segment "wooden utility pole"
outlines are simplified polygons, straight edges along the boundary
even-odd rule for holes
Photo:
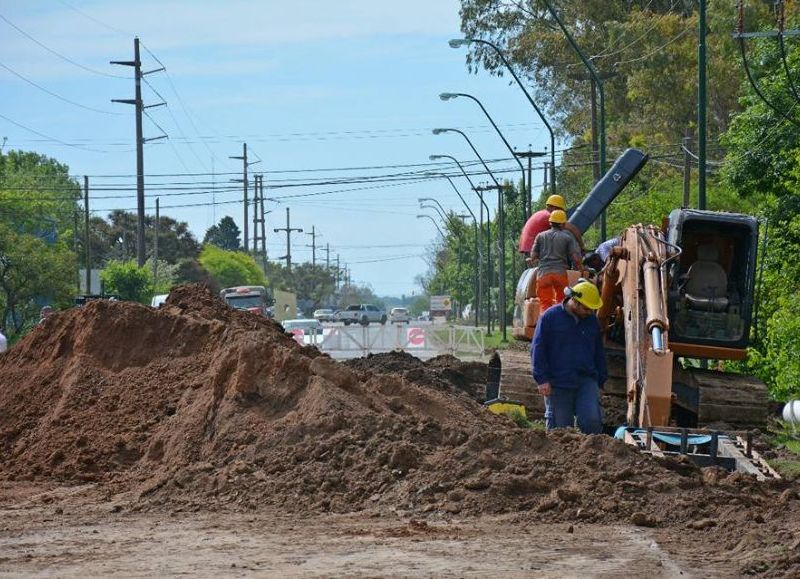
[[[85,206],[84,217],[84,232],[85,268],[86,294],[91,294],[91,248],[89,224],[90,220],[89,199],[89,181],[88,176],[84,176],[84,202]]]
[[[159,198],[156,198],[155,203],[155,213],[154,236],[153,263],[153,273],[154,283],[158,285],[158,246],[160,219],[160,211]]]
[[[290,274],[291,272],[291,234],[293,231],[303,233],[303,228],[292,228],[290,224],[290,208],[286,207],[286,228],[275,228],[274,232],[286,231],[286,240],[287,252],[285,256],[287,269]]]
[[[145,217],[145,202],[143,156],[143,146],[146,142],[166,138],[167,134],[145,140],[143,133],[143,113],[145,108],[149,108],[166,105],[165,102],[144,106],[141,94],[141,79],[146,75],[165,70],[163,67],[143,73],[141,69],[140,44],[138,37],[134,39],[134,61],[110,61],[111,64],[115,64],[133,67],[135,74],[135,99],[112,99],[112,102],[135,105],[135,113],[136,146],[137,168],[137,260],[139,268],[144,266],[146,260],[145,247],[145,231],[144,227]]]

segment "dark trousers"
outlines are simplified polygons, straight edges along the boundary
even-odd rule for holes
[[[602,432],[602,411],[600,401],[600,393],[597,380],[589,377],[583,377],[578,380],[577,388],[569,388],[553,387],[550,396],[545,397],[545,416],[547,429],[574,427],[576,416],[579,429],[586,434],[598,434]]]

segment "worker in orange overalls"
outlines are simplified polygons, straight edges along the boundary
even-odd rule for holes
[[[566,216],[565,212],[561,210],[554,210],[550,215],[549,219],[550,229],[537,235],[531,253],[531,258],[534,263],[538,262],[537,276],[536,281],[540,312],[542,313],[552,306],[564,300],[564,289],[568,284],[567,272],[570,258],[575,264],[581,264],[580,248],[574,236],[565,230]]]

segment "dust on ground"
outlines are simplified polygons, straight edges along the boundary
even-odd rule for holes
[[[730,573],[800,574],[800,498],[796,482],[762,482],[715,468],[700,469],[687,460],[650,458],[617,440],[565,431],[548,434],[520,428],[508,419],[488,413],[479,405],[481,369],[446,357],[425,363],[399,353],[340,364],[284,334],[280,326],[263,317],[230,309],[201,286],[185,286],[174,291],[159,311],[139,304],[99,301],[50,317],[0,359],[0,481],[14,489],[11,496],[44,484],[66,489],[91,485],[92,491],[134,523],[181,512],[216,519],[253,513],[282,513],[304,520],[348,515],[365,520],[417,519],[429,524],[463,518],[475,522],[503,517],[515,526],[574,525],[589,528],[645,528],[673,553],[695,553],[698,538],[725,554]],[[26,511],[11,498],[2,499],[8,509]]]

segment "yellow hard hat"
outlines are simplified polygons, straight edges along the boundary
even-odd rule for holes
[[[562,196],[557,194],[549,196],[546,202],[546,205],[554,206],[559,208],[562,210],[566,210],[565,202]]]
[[[584,280],[579,282],[565,291],[565,295],[574,299],[588,308],[593,310],[597,310],[602,307],[603,303],[596,285],[588,281]]]
[[[566,214],[563,210],[557,209],[550,213],[549,218],[549,222],[551,223],[564,224],[567,220]]]

